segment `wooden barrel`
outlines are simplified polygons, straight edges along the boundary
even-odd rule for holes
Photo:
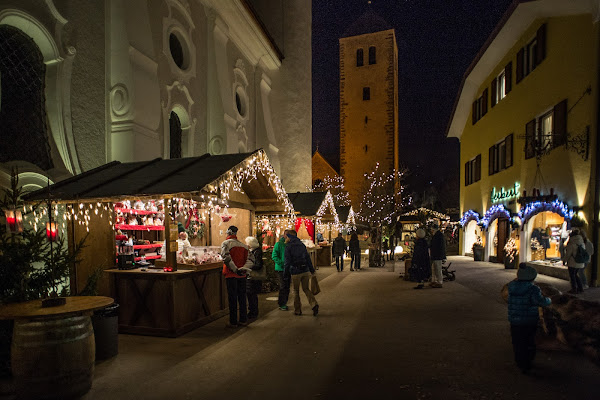
[[[85,315],[51,319],[24,321],[15,321],[11,353],[12,368],[17,396],[24,399],[63,399],[77,397],[87,393],[91,387],[94,368],[95,356],[94,335],[90,317]]]

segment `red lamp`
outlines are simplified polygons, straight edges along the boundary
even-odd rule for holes
[[[11,233],[19,233],[23,231],[22,222],[22,215],[21,211],[17,210],[10,209],[5,209],[3,210],[6,220],[7,229]]]
[[[47,237],[50,242],[55,242],[57,239],[57,232],[58,234],[57,226],[56,222],[47,222],[46,225],[46,233]]]

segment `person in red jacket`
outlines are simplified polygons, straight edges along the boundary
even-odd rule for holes
[[[227,290],[230,316],[228,327],[234,328],[247,325],[246,283],[247,273],[253,264],[252,256],[246,245],[239,241],[236,236],[238,228],[232,225],[226,231],[227,236],[225,241],[221,244],[221,255],[223,259],[223,268],[222,272],[225,277]],[[239,323],[238,320],[238,303],[239,305]]]

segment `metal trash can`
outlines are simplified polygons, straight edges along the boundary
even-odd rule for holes
[[[93,330],[94,330],[96,354],[95,359],[98,360],[104,360],[116,356],[118,353],[118,314],[119,304],[115,303],[99,310],[95,311],[92,317]]]

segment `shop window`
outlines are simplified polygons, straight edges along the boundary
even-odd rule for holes
[[[358,48],[356,54],[356,66],[359,67],[364,65],[364,53],[362,48]]]
[[[369,65],[377,64],[376,63],[376,47],[374,46],[370,46],[369,49]]]
[[[500,142],[494,145],[489,148],[489,175],[492,175],[510,167],[513,165],[513,134],[511,134],[506,137]]]
[[[363,87],[363,100],[365,101],[370,100],[370,87]]]
[[[528,42],[523,48],[521,48],[517,54],[517,76],[516,80],[518,84],[522,79],[528,75],[545,59],[546,53],[546,25],[544,24],[537,30],[535,37]]]
[[[48,170],[54,167],[50,153],[49,130],[46,123],[47,119],[45,103],[45,82],[46,70],[41,51],[32,39],[17,28],[3,24],[0,28],[0,97],[1,101],[0,114],[0,162],[23,160],[38,166],[43,170]]]
[[[179,117],[176,112],[171,112],[169,121],[170,127],[170,159],[182,158],[182,128],[181,123]]]
[[[472,116],[472,123],[475,124],[479,120],[487,113],[488,103],[488,89],[486,88],[483,92],[481,96],[473,103]]]
[[[470,160],[465,163],[465,187],[480,180],[481,178],[481,153],[474,158]]]

